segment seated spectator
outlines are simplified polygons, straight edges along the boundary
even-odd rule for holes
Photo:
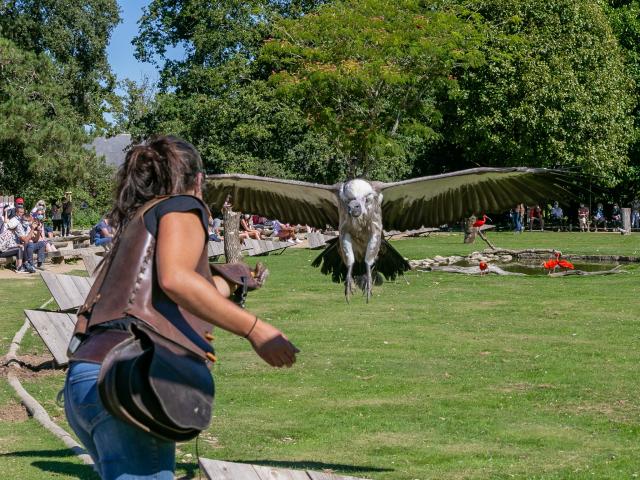
[[[109,223],[108,217],[104,217],[98,224],[93,227],[94,231],[94,242],[96,246],[102,246],[108,249],[113,239],[113,227]]]
[[[47,247],[47,243],[44,239],[44,228],[42,224],[29,213],[24,212],[24,207],[16,207],[16,218],[19,223],[15,231],[21,244],[23,245],[25,253],[24,259],[24,263],[28,270],[33,268],[33,256],[37,254],[37,262],[35,268],[40,270],[44,270],[44,261],[46,257]]]
[[[640,228],[640,199],[637,197],[632,201],[631,206],[632,211],[631,214],[631,220],[632,228],[636,228],[636,229]]]
[[[33,208],[32,207],[31,214],[34,215],[39,211],[43,211],[43,213],[46,209],[46,204],[44,200],[39,200]]]
[[[214,219],[214,218],[210,216],[208,225],[209,241],[222,242],[224,237],[221,235],[220,230],[222,221],[218,218]]]
[[[283,224],[277,220],[274,220],[272,224],[273,228],[273,235],[283,241],[286,241],[290,243],[301,243],[301,241],[297,239],[295,229],[288,224]]]
[[[578,211],[578,215],[579,227],[581,232],[585,232],[589,229],[588,225],[588,221],[590,210],[581,202]]]
[[[607,221],[604,212],[603,204],[598,202],[595,214],[593,218],[594,227],[596,232],[598,231],[598,225],[602,225],[605,232],[607,231]]]
[[[6,222],[4,231],[0,235],[0,258],[5,258],[16,257],[15,266],[15,273],[36,273],[32,266],[28,270],[23,262],[24,256],[24,251],[23,247],[19,242],[18,238],[15,231],[19,223],[18,219],[14,217],[15,218]]]
[[[38,223],[38,228],[42,230],[42,236],[41,240],[45,241],[46,245],[46,252],[53,252],[58,250],[48,238],[53,238],[53,234],[52,229],[44,224],[45,216],[44,209],[38,209],[35,214],[32,214],[32,218]]]
[[[612,228],[622,228],[622,213],[620,208],[618,204],[614,203],[612,210],[611,223],[612,221]]]
[[[261,235],[259,231],[253,227],[253,225],[251,222],[251,216],[247,214],[241,216],[240,223],[240,239],[243,240],[246,238],[253,238],[257,240],[261,240]]]
[[[553,228],[557,228],[559,231],[564,228],[564,218],[563,211],[561,207],[559,207],[559,202],[555,201],[552,208],[550,213],[550,217]]]
[[[540,230],[543,231],[544,229],[544,220],[542,215],[542,211],[539,205],[535,204],[533,207],[529,207],[529,227],[532,232],[534,220],[538,222],[540,226]]]

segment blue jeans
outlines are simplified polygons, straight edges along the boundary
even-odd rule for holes
[[[45,261],[46,255],[46,249],[47,241],[39,241],[37,242],[30,242],[25,245],[25,261],[32,264],[34,252],[37,254],[37,263],[41,264]]]
[[[64,390],[65,412],[70,425],[94,461],[98,472],[103,480],[172,480],[175,467],[175,443],[159,439],[116,418],[106,411],[101,403],[97,386],[97,379],[101,365],[85,362],[72,362],[67,374]]]
[[[96,238],[95,241],[95,245],[98,246],[102,246],[108,244],[110,244],[112,241],[112,237],[107,237],[103,238]]]

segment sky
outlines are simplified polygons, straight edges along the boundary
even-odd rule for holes
[[[130,41],[137,35],[138,29],[137,22],[142,14],[142,8],[148,4],[151,0],[117,0],[121,10],[121,16],[122,22],[116,27],[112,33],[111,38],[107,51],[112,70],[117,76],[119,80],[129,78],[138,82],[142,80],[145,75],[153,82],[157,81],[159,77],[154,65],[147,63],[138,62],[134,56],[134,48]]]

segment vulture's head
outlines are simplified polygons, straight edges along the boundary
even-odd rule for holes
[[[382,194],[376,191],[369,182],[361,179],[354,179],[343,184],[340,190],[340,199],[345,206],[349,215],[354,218],[357,218],[364,215],[366,217],[372,213],[373,209],[378,208],[382,201]]]

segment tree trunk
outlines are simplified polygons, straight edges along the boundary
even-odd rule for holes
[[[224,206],[223,209],[224,233],[224,247],[226,263],[242,263],[243,259],[242,254],[240,237],[239,236],[240,230],[239,226],[241,213],[232,211],[231,206]]]
[[[465,219],[464,232],[464,244],[473,244],[475,241],[477,230],[472,224],[478,219],[473,215]]]
[[[622,214],[623,234],[630,234],[631,232],[631,209],[629,208],[622,208]]]

